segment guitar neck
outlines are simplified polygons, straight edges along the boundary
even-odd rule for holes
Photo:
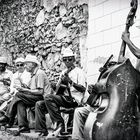
[[[60,87],[62,82],[62,78],[61,77],[57,83],[55,93],[57,94],[58,91]],[[65,76],[69,74],[69,72],[71,72],[74,68],[74,66],[70,67],[63,75]]]

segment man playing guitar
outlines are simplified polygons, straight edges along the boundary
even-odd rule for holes
[[[74,65],[75,59],[75,58],[74,54],[70,48],[66,48],[62,54],[63,60],[66,66],[66,70],[62,71],[62,74],[61,74],[58,82],[56,87],[56,91],[55,94],[51,94],[45,97],[45,105],[43,105],[43,107],[45,106],[46,113],[49,113],[50,117],[53,122],[57,122],[57,129],[52,135],[56,136],[55,133],[58,129],[61,131],[58,131],[62,134],[63,131],[64,133],[64,121],[61,115],[60,108],[61,107],[69,108],[73,108],[77,106],[82,103],[81,102],[85,91],[85,76],[82,70]],[[42,123],[45,122],[42,118],[44,118],[43,116],[40,120],[39,117],[40,117],[39,112],[45,113],[41,106],[40,108],[39,102],[38,105],[36,103],[36,112],[34,113],[38,114],[36,116],[37,119],[36,122],[38,126],[37,125],[36,129],[40,129],[40,131],[46,129],[46,125]],[[58,95],[57,91],[61,85],[62,84],[66,85],[66,89],[64,92],[64,94]],[[48,137],[50,136],[51,138],[51,134],[49,134]]]

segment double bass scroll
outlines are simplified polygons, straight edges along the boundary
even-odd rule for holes
[[[138,1],[136,0],[132,0],[130,4],[132,8],[131,8],[126,20],[126,24],[124,32],[130,33],[129,32],[129,28],[134,24],[134,20],[136,13],[138,5]],[[125,52],[126,48],[126,44],[123,40],[121,46],[121,47],[118,59],[118,63],[122,63],[124,60]]]

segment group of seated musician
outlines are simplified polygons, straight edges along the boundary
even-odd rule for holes
[[[21,58],[18,58],[15,63],[17,68],[17,72],[12,76],[11,80],[11,84],[9,93],[12,98],[8,103],[4,113],[0,118],[0,123],[2,123],[8,127],[12,127],[14,123],[16,116],[18,123],[18,132],[14,135],[18,135],[21,133],[26,132],[30,132],[29,124],[27,118],[27,108],[35,107],[35,131],[41,133],[38,135],[45,136],[49,135],[46,124],[45,115],[48,112],[53,123],[54,122],[57,123],[56,131],[59,130],[59,133],[62,134],[65,128],[63,119],[60,112],[60,107],[70,108],[74,108],[81,104],[82,99],[84,95],[86,84],[86,80],[85,75],[81,68],[75,66],[75,58],[74,54],[71,49],[66,48],[62,53],[63,61],[66,65],[66,69],[62,73],[59,78],[58,82],[56,85],[56,90],[54,91],[45,72],[40,68],[40,64],[36,56],[28,54],[25,59]],[[65,89],[63,94],[58,94],[58,90],[63,82]],[[55,131],[51,134],[54,135]]]
[[[14,123],[16,116],[18,121],[18,127],[19,127],[18,131],[15,135],[26,132],[30,132],[29,123],[27,119],[27,108],[35,107],[35,131],[38,132],[40,136],[44,136],[49,137],[58,135],[58,131],[59,129],[59,134],[63,135],[65,128],[64,120],[61,115],[60,109],[61,107],[68,108],[75,108],[74,115],[72,118],[73,122],[72,135],[73,140],[81,140],[85,138],[83,133],[84,129],[84,125],[89,113],[94,110],[94,104],[92,100],[98,93],[98,86],[102,86],[97,83],[94,85],[86,85],[86,78],[84,73],[81,68],[75,66],[75,56],[72,50],[66,47],[62,53],[62,57],[64,64],[65,62],[66,69],[62,71],[62,72],[56,85],[55,89],[53,89],[49,80],[44,70],[42,70],[40,66],[40,62],[38,61],[36,56],[30,54],[25,57],[27,58],[19,58],[15,61],[16,69],[17,67],[17,72],[13,74],[8,70],[6,69],[7,61],[2,57],[0,57],[0,105],[2,105],[5,101],[9,101],[5,109],[4,107],[4,114],[0,118],[0,123],[6,124],[6,127],[12,127]],[[57,125],[54,131],[50,134],[46,125],[46,116],[44,115],[48,113],[53,123],[56,123]],[[86,93],[86,87],[88,88],[87,93],[90,93],[89,98],[85,97]],[[63,93],[59,94],[61,86],[64,88]],[[100,71],[107,71],[104,68]],[[110,65],[117,64],[114,63]]]
[[[75,66],[75,56],[72,50],[67,47],[62,53],[63,61],[66,65],[66,69],[62,71],[62,72],[56,85],[55,89],[53,89],[45,72],[40,68],[40,64],[36,56],[28,54],[25,59],[23,58],[17,58],[15,62],[16,68],[17,68],[17,72],[13,74],[12,79],[11,77],[10,91],[9,93],[11,98],[6,107],[4,114],[0,118],[0,123],[2,123],[8,127],[12,127],[14,123],[16,117],[17,117],[18,127],[19,127],[18,131],[15,135],[26,132],[26,133],[30,132],[29,123],[27,117],[27,108],[35,107],[35,131],[38,132],[40,136],[52,137],[56,137],[58,134],[63,135],[65,128],[64,120],[61,115],[60,109],[61,107],[68,108],[75,108],[74,116],[74,120],[72,114],[71,118],[73,120],[72,137],[74,139],[84,139],[83,133],[84,123],[82,120],[86,120],[86,118],[91,110],[90,106],[91,106],[90,102],[98,92],[98,85],[92,85],[88,86],[88,90],[86,90],[94,96],[89,96],[87,103],[89,104],[88,108],[87,106],[81,107],[86,101],[87,97],[85,97],[86,86],[86,78],[84,73],[81,68]],[[48,113],[53,123],[56,123],[57,125],[55,129],[52,133],[49,133],[46,124],[46,119],[45,114]],[[61,85],[63,88],[63,94],[58,92],[62,92],[60,89]]]
[[[70,120],[73,120],[72,125],[72,139],[79,140],[84,139],[84,125],[89,113],[92,111],[94,111],[96,102],[95,98],[99,93],[98,89],[102,86],[98,82],[94,85],[86,85],[86,78],[84,73],[81,68],[75,66],[75,56],[72,50],[66,47],[62,53],[62,59],[66,67],[62,72],[56,85],[54,89],[52,86],[44,70],[42,70],[40,66],[40,62],[38,61],[36,56],[30,54],[25,57],[27,58],[16,58],[15,65],[17,70],[14,74],[10,71],[6,69],[7,63],[5,57],[0,57],[0,106],[7,101],[6,108],[0,107],[0,111],[3,110],[4,114],[0,118],[0,123],[2,123],[8,127],[12,127],[14,123],[16,116],[17,118],[19,130],[15,135],[26,132],[30,132],[29,123],[27,117],[27,108],[35,107],[35,131],[39,133],[40,136],[44,136],[48,137],[57,136],[58,134],[63,135],[65,128],[64,120],[61,115],[60,108],[63,107],[68,109],[71,108],[75,109],[74,114]],[[52,122],[57,124],[55,130],[51,133],[48,132],[48,128],[46,125],[46,119],[45,114],[49,114],[50,118],[51,118]],[[117,63],[109,63],[108,67],[99,69],[101,73],[106,71],[106,70]],[[123,33],[122,39],[126,40],[130,39]],[[63,91],[60,90],[61,87],[63,87]]]

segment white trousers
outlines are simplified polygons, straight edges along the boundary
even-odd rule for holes
[[[73,139],[84,140],[84,133],[83,135],[84,131],[84,126],[87,118],[89,114],[92,110],[90,106],[86,106],[84,107],[79,107],[75,109],[73,123],[72,140]]]

